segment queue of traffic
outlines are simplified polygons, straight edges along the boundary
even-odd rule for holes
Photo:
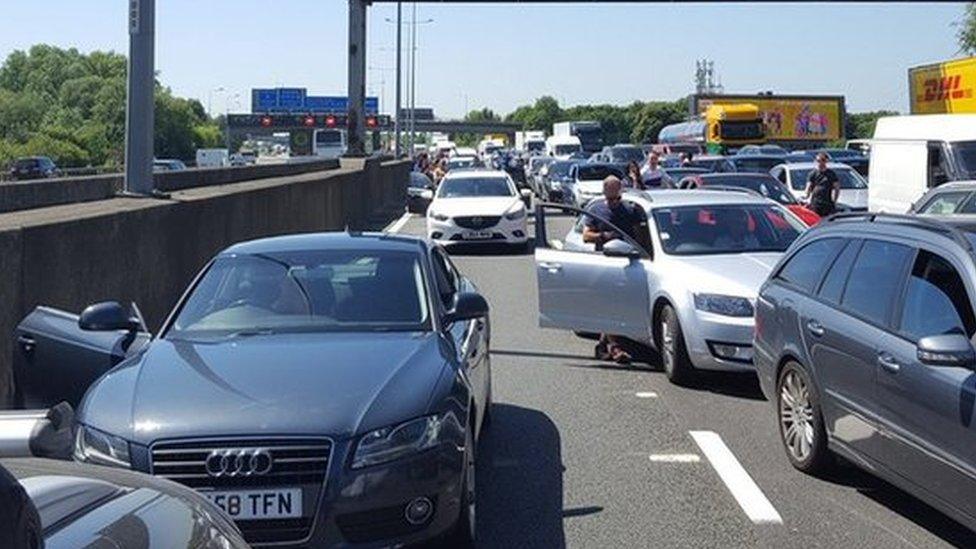
[[[976,440],[972,435],[976,322],[976,226],[964,214],[976,211],[976,185],[971,172],[976,140],[972,116],[882,118],[869,156],[858,150],[787,151],[769,145],[746,147],[731,155],[676,154],[650,148],[639,173],[627,165],[645,153],[635,145],[614,145],[592,155],[530,156],[525,163],[527,185],[543,203],[536,205],[534,257],[541,326],[572,331],[587,338],[596,334],[658,351],[665,376],[676,384],[695,385],[702,369],[755,373],[776,417],[782,444],[791,463],[801,471],[819,474],[834,467],[840,457],[892,483],[972,529],[976,529]],[[567,234],[551,233],[553,214],[577,216]],[[869,193],[899,205],[896,214],[869,204]],[[826,180],[830,207],[825,212],[816,197],[818,182]],[[629,364],[630,353],[601,354],[597,344],[596,355]],[[665,176],[648,185],[647,173],[660,170]],[[913,161],[926,170],[909,178]],[[480,172],[477,177],[506,177],[502,172]],[[635,211],[643,223],[629,225]],[[478,232],[462,240],[480,240]]]
[[[477,450],[492,417],[491,321],[488,301],[449,257],[455,246],[503,245],[532,253],[541,326],[599,338],[594,355],[625,365],[635,361],[634,349],[651,350],[669,381],[694,388],[707,370],[757,376],[791,465],[804,472],[823,473],[840,457],[878,475],[976,531],[976,446],[972,426],[976,359],[976,226],[966,216],[976,198],[976,182],[947,182],[970,167],[976,136],[924,147],[947,159],[927,194],[913,197],[912,215],[866,211],[864,187],[888,185],[885,142],[871,141],[870,186],[854,165],[862,158],[836,150],[789,153],[766,145],[723,156],[654,146],[612,145],[589,155],[525,154],[495,146],[478,152],[442,143],[411,174],[407,207],[425,215],[427,238],[353,233],[290,235],[239,243],[220,252],[200,271],[157,334],[150,334],[136,305],[100,302],[77,314],[39,306],[16,329],[22,360],[14,366],[18,405],[52,412],[0,415],[9,437],[0,437],[0,455],[67,454],[82,465],[60,468],[48,463],[2,459],[24,488],[25,527],[53,547],[71,547],[80,537],[109,545],[128,533],[118,513],[60,504],[69,494],[85,494],[153,526],[146,535],[167,537],[168,546],[204,547],[281,546],[386,546],[445,540],[449,547],[471,546],[477,533]],[[177,515],[159,516],[140,511],[133,493],[183,510]],[[54,467],[76,479],[57,483],[35,479]],[[67,529],[44,529],[59,512]],[[63,400],[78,410],[74,418],[55,404]]]

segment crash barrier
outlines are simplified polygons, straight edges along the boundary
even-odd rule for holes
[[[235,242],[290,233],[348,229],[352,231],[380,228],[404,210],[410,162],[374,159],[343,159],[341,168],[174,191],[169,198],[125,198],[121,197],[0,214],[0,301],[4,306],[0,311],[0,407],[8,407],[12,401],[12,368],[14,353],[31,353],[29,346],[15,342],[15,329],[21,319],[40,304],[78,313],[90,303],[106,300],[137,303],[151,329],[156,330],[191,280],[215,253]]]
[[[123,189],[123,175],[119,173],[21,181],[7,181],[0,184],[0,213],[65,204],[103,200],[116,196]],[[209,168],[194,168],[180,171],[154,172],[155,189],[166,192],[206,186],[219,185],[265,178],[286,176],[339,168],[341,163],[336,159],[315,159],[244,166]]]

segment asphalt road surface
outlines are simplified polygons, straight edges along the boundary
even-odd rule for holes
[[[593,359],[593,342],[567,332],[538,328],[536,281],[532,256],[494,249],[449,250],[459,269],[477,284],[491,305],[494,420],[479,448],[478,490],[479,546],[492,548],[627,547],[976,547],[976,535],[900,490],[846,465],[826,479],[804,475],[790,467],[779,440],[773,411],[752,375],[709,375],[694,389],[679,388],[668,383],[655,356],[646,364],[620,366]],[[392,228],[404,234],[425,235],[424,218],[415,216]],[[570,223],[569,218],[550,220],[550,234],[564,234]]]

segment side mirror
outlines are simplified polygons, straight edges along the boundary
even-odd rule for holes
[[[959,367],[973,367],[976,363],[976,353],[970,341],[964,334],[946,334],[923,337],[917,342],[917,356],[919,361],[924,364],[934,366]]]
[[[524,188],[520,190],[520,195],[523,202],[528,206],[531,204],[532,194],[532,190]]]
[[[625,240],[619,239],[608,241],[603,247],[603,254],[608,257],[625,257],[631,259],[637,259],[641,257],[641,252]]]
[[[422,191],[421,191],[420,195],[422,199],[429,200],[433,200],[434,194],[432,189],[426,189]]]
[[[458,295],[454,308],[444,318],[445,324],[486,317],[489,311],[489,306],[484,297],[477,293],[463,293]]]
[[[81,329],[87,331],[107,331],[124,330],[132,332],[139,331],[143,325],[140,319],[129,309],[125,308],[117,302],[111,301],[90,305],[79,316],[78,324]]]

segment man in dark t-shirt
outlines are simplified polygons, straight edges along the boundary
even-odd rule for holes
[[[621,196],[622,190],[622,183],[619,178],[611,175],[604,179],[603,184],[604,199],[592,202],[586,211],[591,215],[586,215],[583,236],[584,242],[593,243],[598,251],[609,241],[622,238],[621,231],[648,250],[651,248],[647,224],[648,220],[646,212],[638,204],[623,201]],[[632,356],[621,347],[622,337],[603,333],[594,351],[598,359],[611,359],[618,363],[625,364],[631,362]]]
[[[828,158],[826,154],[822,152],[816,156],[816,168],[809,173],[807,180],[806,195],[810,208],[821,217],[825,217],[834,213],[839,195],[840,189],[839,179],[835,171],[827,167]]]

